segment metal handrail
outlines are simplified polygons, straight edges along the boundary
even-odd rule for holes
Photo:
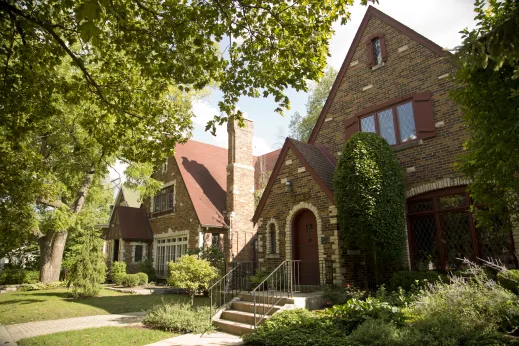
[[[282,299],[290,297],[293,292],[293,285],[291,271],[286,269],[291,268],[289,260],[286,260],[281,263],[259,284],[249,293],[252,295],[254,306],[254,329],[267,316]],[[263,306],[263,313],[259,319],[257,317],[257,300],[260,289],[268,288],[265,294],[259,296],[264,298],[262,303],[267,305],[267,307]]]
[[[212,285],[208,290],[210,297],[210,322],[212,321],[213,315],[212,311],[213,307],[213,290],[215,287],[220,288],[222,287],[222,280],[224,284],[223,286],[224,290],[224,298],[223,300],[224,302],[215,308],[215,313],[224,305],[228,303],[227,299],[227,292],[229,288],[228,286],[229,282],[226,283],[225,280],[230,278],[232,273],[242,264],[238,262],[237,262],[235,267],[231,269],[228,273],[223,276]],[[233,299],[235,295],[231,293],[231,299]],[[232,292],[232,287],[231,290]]]

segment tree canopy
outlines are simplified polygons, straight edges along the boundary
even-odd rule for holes
[[[513,0],[498,1],[494,0],[486,1],[478,0],[475,5],[477,25],[473,31],[464,30],[463,43],[454,56],[459,67],[454,79],[458,87],[449,93],[461,108],[464,122],[467,124],[470,136],[465,145],[465,153],[458,161],[458,168],[471,180],[469,190],[476,205],[486,205],[475,214],[480,222],[491,222],[494,215],[507,211],[519,215],[519,44],[519,4]]]
[[[334,67],[328,67],[319,81],[314,87],[310,89],[310,94],[306,106],[306,113],[304,116],[296,112],[292,115],[289,126],[290,132],[290,136],[301,141],[307,141],[311,134],[323,107],[326,101],[338,72]]]

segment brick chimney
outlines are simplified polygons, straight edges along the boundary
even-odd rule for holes
[[[251,221],[254,211],[254,173],[252,149],[253,131],[253,122],[245,118],[243,128],[239,127],[238,123],[233,120],[228,122],[228,155],[227,178],[227,215],[229,216],[230,230],[230,253],[228,252],[226,258],[227,262],[233,259],[237,261],[252,261],[253,257],[253,247],[252,240],[256,232]]]

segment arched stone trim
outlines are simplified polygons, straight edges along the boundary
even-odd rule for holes
[[[272,218],[267,222],[266,227],[266,235],[265,239],[266,239],[265,253],[267,258],[278,258],[279,256],[280,251],[279,244],[279,227],[277,221],[273,218]],[[273,254],[271,245],[272,244],[271,235],[271,225],[275,226],[274,227],[275,233],[276,250]]]
[[[316,218],[317,229],[318,249],[318,256],[319,260],[324,259],[324,250],[323,246],[320,241],[322,234],[322,226],[321,219],[318,212],[317,208],[310,203],[304,202],[300,202],[292,207],[286,219],[285,228],[285,254],[286,260],[292,260],[292,222],[295,216],[300,210],[307,209],[313,212]]]
[[[410,189],[406,191],[406,198],[408,198],[424,193],[435,190],[463,185],[468,185],[470,181],[466,178],[462,177],[456,178],[445,178],[441,180],[435,182],[423,184],[419,186]]]

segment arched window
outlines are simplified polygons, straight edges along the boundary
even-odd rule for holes
[[[270,246],[271,254],[276,254],[276,232],[275,225],[271,223],[269,232],[270,240]]]

